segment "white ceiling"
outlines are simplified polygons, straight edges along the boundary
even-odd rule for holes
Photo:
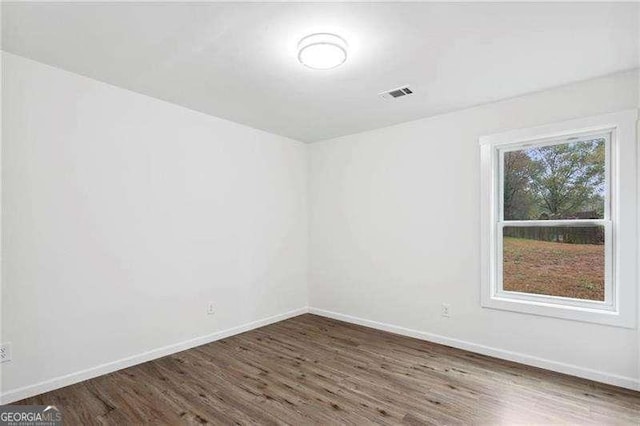
[[[449,3],[92,3],[4,3],[2,13],[3,50],[223,118],[307,142],[354,133],[497,100],[639,66],[639,5],[635,3],[534,3]],[[345,65],[330,71],[313,71],[297,62],[295,46],[300,38],[314,32],[335,32],[350,42],[350,55]],[[378,97],[378,92],[409,83],[416,93],[411,97],[389,102]]]

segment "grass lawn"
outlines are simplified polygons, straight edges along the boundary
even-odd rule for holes
[[[604,301],[604,246],[600,245],[559,243],[504,237],[504,253],[503,286],[504,290]]]

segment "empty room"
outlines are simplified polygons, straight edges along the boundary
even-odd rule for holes
[[[640,2],[48,2],[9,1],[1,3],[1,169],[0,426],[238,424],[349,425],[640,425],[640,151]]]

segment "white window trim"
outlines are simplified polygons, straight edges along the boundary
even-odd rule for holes
[[[486,136],[480,137],[481,153],[481,303],[482,307],[631,328],[636,327],[637,289],[637,170],[636,134],[637,109],[619,112]],[[605,302],[587,301],[551,296],[499,291],[499,272],[498,261],[501,257],[501,240],[498,235],[501,200],[499,168],[501,148],[578,134],[610,131],[608,163],[610,179],[608,183],[609,196],[608,213],[603,220],[569,221],[575,223],[604,225],[606,236],[612,243],[605,257],[612,263],[605,266],[608,272],[605,277],[611,284],[611,293],[605,294]],[[543,221],[546,226],[564,223],[559,221]],[[509,224],[518,225],[517,220]]]

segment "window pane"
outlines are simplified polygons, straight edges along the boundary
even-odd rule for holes
[[[592,300],[604,302],[605,274],[604,226],[593,226],[575,227],[561,226],[539,227],[505,226],[503,230],[503,290]]]
[[[540,146],[514,151],[505,152],[503,162],[503,206],[504,220],[576,219],[597,219],[604,218],[605,189],[605,150],[606,140],[602,137],[593,139],[548,146]]]

